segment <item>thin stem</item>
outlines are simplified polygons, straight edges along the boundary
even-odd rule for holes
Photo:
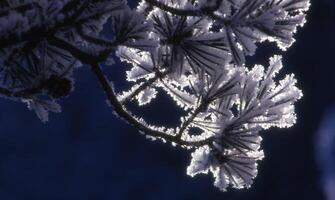
[[[173,14],[181,16],[201,16],[202,14],[202,12],[200,10],[184,9],[175,8],[167,5],[161,2],[154,0],[146,0],[146,2],[153,6],[160,8],[160,9]]]
[[[147,81],[142,84],[135,90],[129,95],[125,98],[121,100],[123,101],[120,103],[124,104],[126,102],[131,100],[141,92],[152,85],[155,82],[160,78],[156,76],[155,77]]]
[[[213,6],[207,6],[209,7],[204,6],[203,8],[197,9],[185,9],[175,8],[165,4],[156,0],[146,0],[146,2],[153,6],[160,8],[160,9],[175,15],[182,16],[206,16],[213,19],[214,20],[218,20],[224,23],[224,24],[228,24],[229,22],[229,20],[223,17],[216,14],[215,13],[220,7],[222,3],[223,0],[217,0]]]
[[[177,137],[181,138],[181,137],[183,133],[186,129],[192,122],[196,117],[204,108],[204,106],[205,108],[207,104],[208,105],[206,101],[203,101],[192,113],[190,117],[184,122],[179,130],[179,131],[177,135]]]
[[[198,141],[186,141],[173,135],[169,135],[164,132],[159,131],[151,128],[145,125],[125,109],[123,105],[119,102],[116,95],[109,82],[102,71],[98,63],[95,63],[91,64],[91,69],[98,79],[101,86],[105,92],[108,98],[108,99],[114,110],[118,115],[120,117],[127,121],[128,123],[140,131],[146,134],[146,135],[163,139],[167,141],[175,143],[179,145],[193,147],[201,146],[209,144],[212,142],[213,138],[209,138],[204,140]]]
[[[146,81],[142,84],[130,94],[126,97],[123,99],[122,100],[122,104],[126,102],[127,101],[131,100],[141,92],[152,85],[153,84],[158,80],[164,77],[167,73],[167,71],[165,72],[156,72],[155,76],[149,80]]]

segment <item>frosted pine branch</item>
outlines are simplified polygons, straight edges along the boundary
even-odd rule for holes
[[[148,138],[165,142],[192,151],[190,164],[187,168],[187,175],[194,176],[201,173],[211,173],[214,177],[214,185],[224,192],[228,187],[241,188],[249,188],[257,174],[258,161],[265,157],[261,148],[262,131],[273,127],[284,128],[293,126],[296,122],[295,103],[303,96],[292,73],[278,81],[277,76],[282,68],[282,56],[274,55],[269,59],[269,66],[247,66],[248,57],[257,54],[257,46],[265,42],[275,42],[281,50],[285,51],[293,44],[295,31],[306,22],[305,17],[310,5],[308,0],[180,0],[142,0],[135,9],[130,8],[124,0],[5,0],[0,2],[0,95],[5,98],[24,102],[44,123],[49,119],[49,112],[61,112],[61,107],[56,101],[70,95],[74,87],[73,71],[81,66],[89,67],[99,82],[115,115],[128,123]],[[129,101],[136,100],[138,105],[150,109],[150,103],[154,101],[159,92],[165,93],[166,98],[171,98],[178,108],[182,109],[186,114],[180,117],[180,124],[175,127],[148,124],[142,116],[135,116],[127,107]],[[117,58],[128,67],[125,79],[132,85],[130,89],[123,91],[116,91],[113,87],[113,81],[107,78],[101,68]]]

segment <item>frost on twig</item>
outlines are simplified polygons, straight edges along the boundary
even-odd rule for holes
[[[284,50],[291,46],[294,41],[293,35],[296,31],[297,27],[302,26],[305,22],[305,13],[308,9],[310,4],[308,0],[242,0],[238,1],[229,1],[223,4],[222,8],[217,11],[222,14],[226,14],[226,18],[229,18],[229,23],[224,24],[222,30],[226,33],[231,53],[232,53],[234,61],[239,65],[245,63],[245,55],[254,55],[257,47],[255,43],[262,42],[267,40],[276,42],[281,49]],[[217,23],[222,24],[219,19]]]
[[[266,41],[275,42],[281,50],[286,50],[292,45],[297,28],[304,26],[306,14],[310,4],[307,0],[142,0],[136,9],[130,9],[124,0],[5,0],[0,2],[0,95],[10,99],[23,101],[43,122],[47,121],[49,112],[61,112],[56,100],[68,96],[73,90],[73,71],[79,66],[89,66],[106,94],[114,113],[147,137],[154,140],[158,139],[193,151],[191,162],[186,173],[191,176],[201,173],[212,173],[214,177],[214,185],[224,192],[230,186],[236,188],[249,188],[257,174],[257,162],[265,156],[261,147],[261,131],[273,127],[284,128],[293,126],[297,119],[294,109],[295,102],[302,97],[302,92],[296,87],[297,81],[292,73],[278,81],[277,75],[282,68],[282,58],[279,54],[271,57],[268,66],[246,66],[247,58],[256,54],[257,46]],[[185,115],[180,117],[180,124],[172,128],[168,128],[163,125],[150,125],[140,116],[135,116],[127,107],[127,102],[135,100],[139,106],[149,107],[159,92],[164,93],[175,102],[176,106],[184,111]],[[102,70],[100,64],[111,65],[117,63],[117,58],[125,65],[126,79],[131,85],[130,89],[116,92]]]
[[[217,101],[202,116],[195,119],[193,123],[204,131],[211,132],[215,139],[213,143],[203,148],[197,149],[192,155],[192,160],[190,165],[187,170],[188,175],[194,176],[199,173],[207,173],[209,169],[213,174],[215,178],[215,186],[219,187],[221,190],[225,190],[230,185],[236,188],[250,187],[252,180],[257,174],[257,165],[256,161],[263,158],[263,153],[260,147],[261,138],[258,132],[263,129],[267,129],[271,127],[290,127],[295,123],[296,119],[294,111],[294,104],[302,95],[301,91],[295,86],[296,81],[292,75],[288,75],[278,83],[273,80],[278,71],[281,69],[281,57],[275,55],[270,61],[270,65],[265,73],[263,66],[256,66],[250,70],[242,71],[239,85],[241,86],[238,93]]]

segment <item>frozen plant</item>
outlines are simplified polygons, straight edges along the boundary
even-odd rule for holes
[[[305,16],[310,4],[308,0],[142,0],[135,9],[131,9],[124,0],[2,0],[0,4],[0,93],[5,98],[22,101],[44,122],[48,120],[48,112],[60,112],[61,108],[57,101],[69,95],[73,89],[72,71],[81,66],[89,67],[96,76],[115,114],[137,129],[149,138],[161,140],[193,152],[190,164],[187,168],[187,174],[191,176],[201,173],[212,173],[215,179],[214,185],[224,192],[230,186],[236,188],[249,188],[257,174],[257,162],[265,156],[260,147],[262,139],[259,132],[272,127],[287,128],[297,122],[293,104],[302,97],[302,93],[296,86],[296,80],[293,74],[286,75],[281,81],[276,77],[282,67],[282,57],[274,54],[269,60],[268,66],[246,66],[246,60],[255,54],[257,45],[267,41],[276,43],[283,52],[295,42],[293,36],[297,29],[305,23]],[[179,127],[167,127],[148,124],[141,116],[135,116],[126,107],[128,102],[137,101],[139,106],[149,105],[155,98],[160,90],[164,92],[174,100],[177,106],[184,110],[186,115],[181,117]],[[130,66],[126,79],[134,85],[127,91],[115,91],[113,84],[103,73],[101,66],[113,65],[115,58]]]

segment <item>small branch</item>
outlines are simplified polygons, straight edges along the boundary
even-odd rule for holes
[[[160,8],[160,9],[175,15],[182,16],[206,16],[213,19],[213,20],[217,20],[221,21],[225,24],[228,24],[229,22],[228,20],[214,13],[216,11],[219,9],[223,1],[224,0],[217,0],[213,6],[204,7],[199,9],[181,9],[172,7],[165,4],[156,0],[146,0],[146,2],[153,6]]]
[[[193,147],[207,145],[211,143],[213,139],[214,138],[210,138],[200,141],[186,141],[173,135],[169,135],[164,132],[159,131],[151,128],[145,125],[128,112],[118,100],[115,93],[101,69],[98,63],[93,63],[95,64],[91,64],[91,69],[93,72],[97,77],[101,86],[105,92],[114,110],[119,116],[120,117],[127,121],[129,124],[133,126],[140,131],[144,132],[146,135],[163,139],[170,142],[173,142],[179,145]]]
[[[132,93],[122,100],[122,104],[126,102],[127,101],[131,100],[136,96],[142,91],[149,87],[159,79],[160,79],[166,75],[168,73],[166,72],[162,72],[164,73],[158,72],[156,72],[156,75],[151,79],[145,82],[141,85]]]
[[[207,104],[208,106],[208,102],[205,101],[203,102],[194,110],[189,118],[184,122],[179,130],[178,134],[177,132],[177,137],[180,138],[181,138],[182,134],[185,130],[192,122],[199,113],[204,110],[204,106],[205,108]]]
[[[185,9],[180,9],[172,7],[169,6],[165,4],[155,0],[146,0],[146,2],[153,6],[160,8],[160,9],[173,14],[181,16],[201,16],[202,14],[203,13],[199,10]]]

